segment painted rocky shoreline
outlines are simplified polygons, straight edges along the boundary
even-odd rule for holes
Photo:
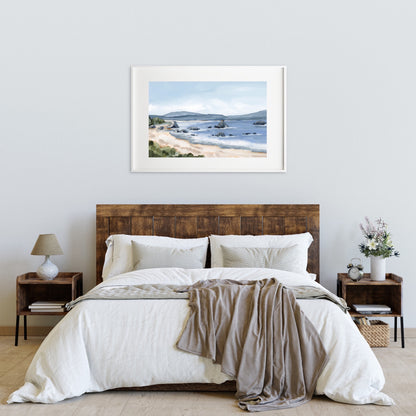
[[[181,129],[175,120],[162,120],[165,122],[158,124],[149,125],[149,140],[150,146],[149,157],[216,157],[233,158],[256,157],[265,157],[268,155],[264,152],[256,152],[245,149],[225,148],[214,145],[208,145],[196,143],[192,143],[184,138],[175,137],[174,134],[189,133],[193,135],[192,131],[198,132],[199,128],[195,127],[191,127],[187,129]],[[217,129],[223,129],[228,127],[224,120],[220,120],[217,125],[212,126]],[[222,132],[216,132],[217,137],[224,137],[227,135]]]

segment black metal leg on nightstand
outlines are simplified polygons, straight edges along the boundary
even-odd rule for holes
[[[404,320],[403,316],[400,317],[401,323],[400,322],[401,326],[401,336],[402,344],[402,348],[405,348],[405,344],[404,331]]]
[[[15,346],[18,346],[18,340],[19,324],[20,317],[18,314],[16,317],[16,322],[15,339]]]
[[[27,317],[28,316],[24,315],[24,340],[27,340]]]
[[[397,317],[394,317],[394,342],[397,342]]]

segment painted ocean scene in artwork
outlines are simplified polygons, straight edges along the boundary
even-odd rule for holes
[[[267,157],[267,82],[191,82],[149,82],[149,157]]]

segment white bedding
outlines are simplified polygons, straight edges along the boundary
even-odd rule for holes
[[[142,300],[90,300],[81,302],[59,322],[40,346],[26,374],[25,384],[9,396],[8,403],[29,401],[34,402],[53,403],[88,392],[96,392],[116,388],[168,383],[221,383],[229,379],[211,360],[180,351],[175,347],[189,312],[188,301],[182,299]],[[384,387],[384,376],[377,359],[349,316],[343,313],[337,305],[325,300],[298,300],[301,308],[319,332],[330,358],[317,383],[316,394],[324,394],[335,401],[357,404],[373,403],[389,405],[394,402],[380,390]],[[119,275],[105,281],[101,285],[121,285],[151,283],[182,284],[192,284],[201,279],[222,279],[251,280],[275,277],[285,285],[319,285],[303,275],[269,269],[244,269],[220,268],[192,270],[164,268],[140,270]]]

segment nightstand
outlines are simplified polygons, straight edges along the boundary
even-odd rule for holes
[[[355,281],[351,280],[346,273],[338,273],[337,286],[337,295],[345,300],[348,306],[351,308],[349,312],[352,317],[394,317],[394,341],[397,342],[397,318],[400,317],[401,333],[402,348],[405,348],[404,329],[404,321],[402,311],[402,278],[394,274],[390,273],[386,274],[386,280],[382,281],[372,281],[369,274],[364,274],[363,280]],[[385,314],[361,314],[355,311],[352,306],[354,304],[383,304],[388,305],[391,309],[391,313]]]
[[[36,273],[32,272],[18,276],[16,280],[16,321],[15,346],[18,346],[18,339],[20,315],[24,315],[24,339],[27,340],[27,315],[64,315],[68,312],[34,312],[29,309],[29,305],[37,301],[71,301],[82,295],[82,273],[63,272],[58,274],[56,278],[52,280],[43,280],[37,277]]]

